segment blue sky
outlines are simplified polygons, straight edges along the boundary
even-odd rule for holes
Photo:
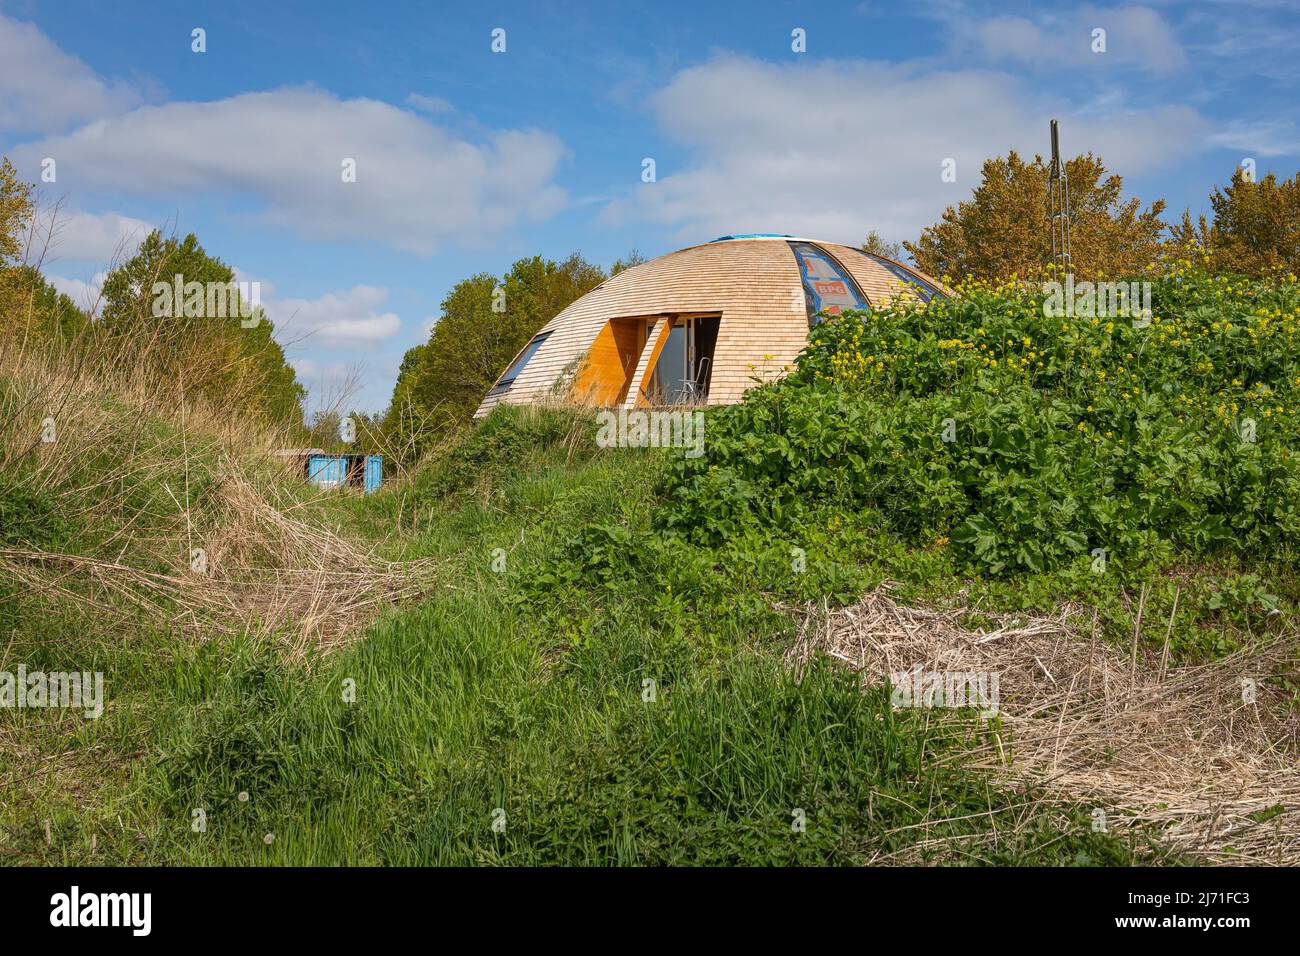
[[[356,372],[355,408],[384,408],[404,350],[426,339],[442,298],[456,281],[479,270],[501,274],[518,257],[538,253],[558,259],[575,250],[606,266],[635,247],[649,257],[732,232],[784,232],[855,244],[873,228],[889,239],[910,239],[975,187],[982,159],[1016,148],[1030,154],[1046,149],[1048,118],[1060,118],[1064,152],[1095,151],[1143,201],[1163,196],[1173,211],[1206,212],[1208,192],[1246,158],[1289,177],[1300,168],[1300,5],[1292,0],[1102,5],[925,0],[914,3],[428,3],[166,3],[0,0],[0,149],[32,181],[52,157],[58,178],[41,186],[46,202],[60,202],[60,229],[44,269],[66,291],[88,302],[110,257],[155,224],[197,234],[207,249],[261,284],[262,298],[314,403],[326,401]],[[342,182],[342,159],[356,159],[357,182]],[[206,53],[191,51],[195,27],[206,30]],[[506,52],[491,52],[493,29],[505,29]],[[956,160],[957,182],[942,182],[942,163]],[[791,50],[795,29],[806,31],[806,53]],[[645,158],[655,161],[656,181],[641,181]],[[1093,52],[1097,29],[1105,30],[1105,52]]]

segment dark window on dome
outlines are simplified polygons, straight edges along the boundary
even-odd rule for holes
[[[497,395],[509,390],[526,365],[549,337],[552,332],[544,332],[534,337],[512,363],[488,394],[489,397]]]
[[[916,293],[922,302],[928,303],[932,298],[946,298],[945,294],[936,286],[924,280],[901,265],[883,257],[859,249],[858,252],[871,259],[888,271],[901,281],[914,287]]]

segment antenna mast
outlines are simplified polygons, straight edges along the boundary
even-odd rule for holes
[[[1069,273],[1071,268],[1068,177],[1065,166],[1060,159],[1058,128],[1058,121],[1054,119],[1050,122],[1051,140],[1051,161],[1049,173],[1049,222],[1051,237],[1052,262],[1060,268],[1062,275]]]

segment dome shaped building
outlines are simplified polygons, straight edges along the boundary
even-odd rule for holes
[[[809,330],[821,313],[837,315],[843,310],[881,305],[889,296],[910,296],[926,301],[949,293],[935,280],[899,262],[844,245],[779,235],[743,235],[726,237],[673,252],[621,272],[569,305],[538,332],[514,359],[480,405],[475,417],[483,416],[499,403],[524,404],[562,401],[601,407],[712,405],[737,403],[750,385],[782,375],[806,343]]]

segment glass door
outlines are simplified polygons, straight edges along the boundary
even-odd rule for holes
[[[688,400],[693,380],[691,371],[694,367],[694,327],[692,319],[676,319],[668,334],[656,364],[650,393],[654,404],[662,406],[678,405]]]

